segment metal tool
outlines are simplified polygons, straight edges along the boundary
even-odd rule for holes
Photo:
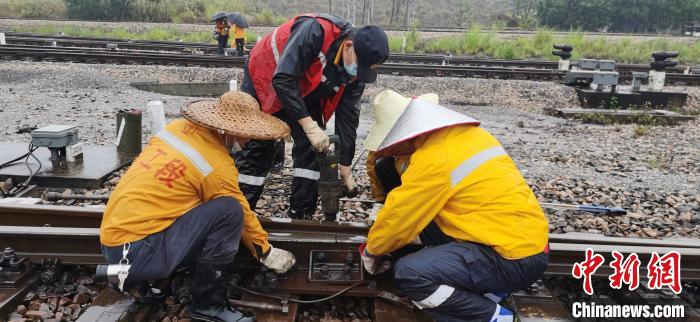
[[[566,204],[548,203],[540,202],[540,205],[545,208],[560,209],[574,210],[583,211],[600,214],[613,215],[626,215],[627,211],[623,208],[611,207],[600,206],[594,205],[572,205]]]
[[[340,198],[345,195],[345,189],[339,177],[338,165],[339,159],[339,144],[340,140],[337,135],[331,135],[329,138],[331,144],[333,144],[333,149],[329,149],[326,153],[318,155],[318,160],[320,172],[320,177],[318,183],[319,194],[321,201],[321,208],[327,220],[334,221],[339,211],[340,202]]]

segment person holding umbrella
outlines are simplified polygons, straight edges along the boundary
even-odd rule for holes
[[[212,17],[211,21],[215,22],[215,25],[213,34],[218,43],[218,55],[224,55],[224,49],[228,47],[228,42],[230,27],[226,14],[221,11]]]
[[[229,23],[233,25],[232,26],[234,31],[234,41],[232,44],[232,49],[234,46],[237,50],[239,56],[243,56],[245,51],[245,29],[249,27],[248,23],[244,16],[239,13],[235,12],[227,15]]]
[[[356,132],[359,122],[359,101],[364,91],[365,84],[375,82],[377,75],[377,67],[387,59],[389,52],[387,36],[381,28],[371,25],[358,28],[338,17],[325,14],[302,14],[276,28],[254,46],[244,68],[242,90],[254,96],[260,103],[262,110],[283,120],[290,126],[294,145],[292,150],[293,166],[289,217],[311,219],[317,209],[319,170],[316,153],[325,153],[330,144],[329,137],[323,129],[335,113],[335,131],[340,139],[340,163],[339,167],[341,178],[349,192],[358,189],[351,173],[351,165],[355,151]],[[275,146],[273,142],[251,140],[236,157],[236,164],[240,170],[239,183],[251,206],[255,205],[260,197],[267,174],[272,165]]]

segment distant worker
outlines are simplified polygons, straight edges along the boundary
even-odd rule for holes
[[[228,21],[226,17],[216,19],[214,30],[214,36],[218,43],[218,55],[224,55],[225,50],[228,46],[228,42],[229,34],[231,26]]]
[[[317,207],[319,170],[316,153],[325,153],[329,146],[329,138],[324,129],[331,116],[335,113],[335,132],[340,138],[340,160],[339,171],[345,187],[350,191],[358,189],[350,170],[355,150],[356,131],[359,123],[359,102],[366,84],[376,80],[378,66],[388,58],[389,49],[386,33],[376,26],[355,27],[338,17],[324,14],[305,14],[296,17],[276,28],[255,45],[244,68],[242,90],[256,97],[265,113],[272,114],[285,121],[290,127],[294,145],[292,151],[293,165],[289,217],[312,219]],[[251,140],[236,158],[236,163],[240,170],[239,181],[249,203],[254,206],[260,197],[267,174],[272,166],[275,145],[270,141]]]
[[[400,177],[401,184],[389,192],[384,205],[369,232],[367,242],[360,247],[364,267],[370,274],[379,274],[391,268],[389,254],[414,240],[433,221],[445,240],[428,243],[425,248],[398,260],[394,268],[396,288],[437,321],[513,321],[514,312],[499,304],[509,293],[526,288],[542,276],[548,264],[548,222],[531,189],[501,145],[489,132],[478,126],[479,122],[462,114],[417,98],[412,101],[398,119],[377,150],[377,156],[410,157],[410,161]]]
[[[247,28],[240,27],[236,24],[232,25],[234,32],[234,43],[232,43],[232,47],[233,46],[237,49],[238,55],[239,56],[244,56],[245,52],[245,29]]]
[[[272,140],[289,135],[289,128],[281,121],[260,111],[257,102],[247,94],[240,92],[228,92],[217,101],[201,101],[188,104],[181,112],[185,119],[175,120],[155,135],[119,182],[106,207],[100,229],[102,249],[108,263],[116,264],[126,257],[130,265],[125,290],[145,280],[166,278],[176,269],[193,264],[191,285],[192,305],[190,312],[193,319],[207,321],[254,321],[228,305],[226,287],[232,275],[231,266],[241,241],[263,265],[276,272],[284,273],[296,263],[294,257],[290,252],[270,246],[266,233],[238,187],[236,166],[229,154],[231,150],[237,150],[251,138]]]

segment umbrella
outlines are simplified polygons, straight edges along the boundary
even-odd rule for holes
[[[244,28],[249,28],[249,25],[247,21],[243,15],[237,12],[231,12],[233,13],[228,13],[226,16],[228,19],[230,23],[234,24],[239,27]]]
[[[213,16],[212,17],[210,21],[213,22],[220,19],[225,18],[227,16],[225,12],[221,12],[217,13]]]

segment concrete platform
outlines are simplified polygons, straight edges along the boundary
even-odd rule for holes
[[[632,110],[594,109],[567,108],[563,109],[555,109],[556,115],[566,118],[575,118],[586,119],[586,116],[603,116],[608,119],[617,123],[635,123],[642,119],[647,120],[652,119],[659,125],[673,125],[682,122],[695,120],[696,116],[680,114],[672,111],[662,110]]]
[[[684,107],[686,105],[688,93],[669,92],[663,91],[659,92],[649,91],[641,91],[635,92],[619,90],[615,93],[607,92],[601,92],[589,89],[583,89],[577,88],[576,90],[581,106],[589,108],[601,108],[638,109],[647,105],[652,109],[664,109]],[[616,106],[612,107],[610,102],[614,96],[617,100]]]
[[[136,157],[119,153],[114,146],[97,146],[85,145],[83,149],[83,157],[77,159],[75,163],[53,164],[49,161],[50,151],[46,148],[39,148],[33,153],[41,162],[41,169],[33,178],[31,183],[41,186],[50,187],[67,187],[100,188],[110,174],[131,162]],[[12,179],[15,184],[24,181],[28,177],[29,171],[23,159],[7,167],[0,169],[0,180]],[[0,164],[9,161],[22,155],[27,152],[28,143],[16,143],[0,142]],[[38,167],[37,161],[30,157],[29,164],[32,170],[36,171]]]

